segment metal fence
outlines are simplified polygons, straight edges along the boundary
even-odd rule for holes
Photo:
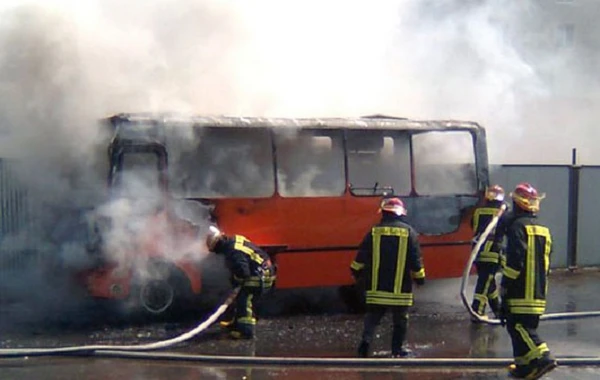
[[[541,192],[546,193],[546,198],[542,201],[539,217],[551,230],[554,242],[554,250],[552,258],[552,268],[600,266],[600,252],[596,246],[598,229],[600,222],[600,206],[598,202],[597,191],[600,185],[600,166],[554,165],[502,165],[492,167],[491,182],[501,184],[508,191],[520,182],[529,182]]]
[[[10,243],[9,238],[15,236],[23,229],[27,226],[31,219],[31,215],[27,193],[25,189],[20,185],[16,178],[14,165],[11,161],[4,159],[0,159],[0,253],[2,253],[0,260],[4,259],[8,256],[13,257],[14,248]],[[19,260],[18,256],[13,260]]]

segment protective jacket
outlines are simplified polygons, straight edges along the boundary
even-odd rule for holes
[[[235,285],[240,285],[244,287],[261,288],[270,288],[275,280],[276,276],[276,269],[271,260],[268,254],[244,237],[240,235],[234,235],[219,242],[214,251],[224,254],[226,264],[232,276],[232,283]]]
[[[475,260],[478,263],[483,263],[500,264],[502,259],[503,237],[500,226],[503,224],[503,220],[499,220],[498,224],[493,228],[482,245]],[[487,201],[482,206],[477,208],[473,214],[472,223],[475,239],[476,240],[481,236],[493,218],[498,214],[500,209],[504,202],[495,200],[493,201]]]
[[[425,272],[422,262],[421,254],[416,231],[400,217],[386,213],[384,213],[381,222],[373,227],[365,236],[359,247],[355,260],[351,264],[351,269],[355,277],[364,276],[367,304],[393,306],[413,306],[412,280],[422,284],[425,279]]]
[[[502,283],[503,293],[503,299],[509,312],[513,314],[526,314],[541,315],[545,312],[547,287],[547,277],[550,266],[550,258],[552,250],[552,240],[549,228],[539,223],[535,214],[527,212],[516,213],[505,225],[507,241],[506,252],[506,264],[503,270]]]

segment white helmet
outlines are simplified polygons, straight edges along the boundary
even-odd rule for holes
[[[211,225],[209,228],[209,232],[206,236],[206,244],[209,250],[213,251],[218,242],[222,240],[225,236],[217,227]]]

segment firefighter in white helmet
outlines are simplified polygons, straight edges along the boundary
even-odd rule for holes
[[[211,226],[210,232],[206,235],[206,243],[209,250],[215,253],[224,255],[225,263],[231,275],[230,279],[232,286],[241,288],[235,302],[233,320],[220,323],[222,327],[227,327],[230,331],[230,336],[239,339],[252,339],[255,334],[256,317],[255,312],[255,304],[258,298],[272,288],[276,278],[276,268],[267,253],[244,237],[240,235],[227,236],[216,228]]]
[[[404,347],[408,324],[408,308],[413,305],[412,281],[421,286],[425,281],[425,272],[422,262],[420,248],[417,238],[417,232],[405,221],[406,209],[402,200],[396,197],[382,199],[379,211],[382,215],[381,221],[368,232],[360,245],[355,259],[351,264],[351,270],[354,277],[365,285],[365,292],[366,312],[362,337],[358,350],[358,356],[365,357],[369,356],[370,347],[375,331],[386,311],[392,311],[393,327],[391,347],[393,357],[405,357],[409,355],[410,351]]]

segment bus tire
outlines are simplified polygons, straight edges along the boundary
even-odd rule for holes
[[[190,306],[191,298],[192,293],[190,283],[185,274],[178,268],[171,264],[162,262],[154,262],[149,264],[148,272],[148,276],[139,278],[135,283],[133,296],[138,310],[143,316],[152,318],[173,317],[177,316],[184,311]]]

